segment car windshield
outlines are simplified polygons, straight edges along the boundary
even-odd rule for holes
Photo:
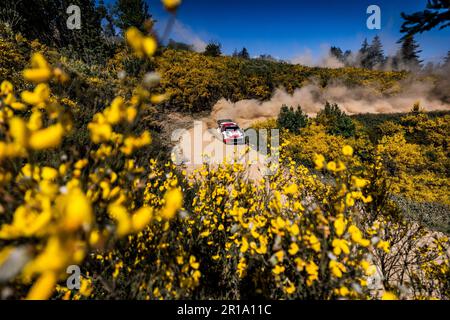
[[[231,126],[233,127],[226,127],[225,130],[228,131],[234,131],[239,130],[239,128],[235,126]]]

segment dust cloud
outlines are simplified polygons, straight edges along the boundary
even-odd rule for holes
[[[227,118],[233,119],[244,128],[250,126],[253,122],[277,117],[283,104],[294,107],[301,106],[303,111],[310,116],[315,116],[324,106],[326,102],[337,103],[341,109],[348,114],[371,113],[387,113],[406,112],[412,109],[415,103],[419,102],[421,107],[427,111],[440,110],[450,110],[450,104],[443,101],[436,92],[435,84],[431,82],[408,81],[400,84],[402,92],[387,96],[382,94],[374,88],[358,86],[350,88],[339,83],[331,84],[324,88],[314,84],[310,84],[295,90],[291,95],[281,88],[275,90],[270,101],[260,101],[251,99],[232,102],[222,98],[212,107],[211,121]]]

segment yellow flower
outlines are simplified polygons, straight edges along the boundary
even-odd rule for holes
[[[200,263],[196,261],[196,257],[191,255],[189,260],[189,264],[191,267],[192,268],[196,270],[199,268],[200,264]]]
[[[25,79],[25,80],[37,83],[45,82],[49,80],[52,75],[52,73],[51,69],[47,68],[42,68],[40,69],[28,69],[23,71],[23,75]]]
[[[367,276],[371,276],[376,273],[376,268],[375,266],[370,264],[368,261],[364,260],[363,259],[360,263],[360,264],[364,271]]]
[[[295,285],[291,282],[289,280],[289,285],[284,287],[284,291],[288,294],[293,294],[296,290],[296,289]]]
[[[272,269],[272,273],[276,275],[278,275],[284,272],[285,271],[285,267],[283,266],[277,265]]]
[[[153,56],[157,48],[157,44],[156,40],[152,37],[145,37],[136,27],[130,27],[125,33],[125,37],[128,43],[132,48],[137,56],[142,57],[146,55],[149,57]]]
[[[249,246],[249,244],[246,238],[247,237],[243,237],[242,239],[242,243],[240,248],[240,252],[243,253],[244,253],[248,250]]]
[[[151,37],[147,37],[144,39],[142,44],[144,53],[149,57],[153,56],[156,51],[157,47],[157,43],[155,39]]]
[[[357,188],[364,188],[369,182],[368,180],[359,178],[355,176],[352,176],[352,184]]]
[[[16,117],[15,117],[10,120],[10,133],[15,143],[16,143],[22,147],[26,147],[28,143],[28,133],[25,122],[20,118]]]
[[[112,102],[110,107],[108,108],[104,111],[105,117],[107,122],[113,125],[119,123],[121,119],[121,118],[124,114],[125,110],[124,109],[124,102],[123,98],[119,97],[116,97]]]
[[[43,103],[47,101],[50,97],[50,89],[47,84],[43,83],[38,85],[37,85],[33,92],[28,91],[24,91],[21,93],[21,97],[23,101],[24,102],[31,105],[38,105]]]
[[[34,131],[41,129],[42,125],[42,113],[38,110],[34,110],[36,111],[33,111],[28,121],[27,126],[29,130]]]
[[[243,256],[239,261],[238,265],[237,266],[237,272],[240,278],[244,277],[246,273],[247,263],[246,265],[246,260]]]
[[[31,60],[32,65],[32,69],[27,69],[23,71],[23,75],[25,80],[37,83],[45,82],[49,80],[52,75],[52,71],[49,65],[41,53],[34,53]]]
[[[349,251],[348,241],[344,239],[334,239],[332,243],[333,249],[333,253],[337,256],[339,256],[342,252],[345,254],[349,254],[350,250]]]
[[[93,290],[92,284],[90,280],[83,278],[81,280],[80,291],[79,289],[80,294],[86,297],[89,297],[91,294]]]
[[[5,80],[5,81],[2,82],[0,86],[0,95],[4,95],[5,96],[13,93],[13,86],[10,82]]]
[[[314,157],[315,168],[318,170],[321,170],[324,166],[325,159],[323,155],[319,154],[315,154]]]
[[[327,168],[328,170],[334,172],[337,170],[337,166],[335,162],[334,161],[330,161],[329,163],[328,161]]]
[[[348,295],[350,292],[347,287],[344,286],[339,289],[339,294],[344,297]]]
[[[284,251],[280,250],[278,251],[273,255],[276,257],[276,258],[278,262],[282,262],[284,258]]]
[[[352,156],[353,154],[353,148],[351,146],[347,145],[345,145],[342,149],[342,151],[343,155],[348,156]]]
[[[89,200],[83,192],[79,188],[75,188],[70,190],[65,201],[65,205],[63,225],[65,229],[71,231],[77,230],[80,226],[88,226],[91,224],[93,215],[92,210],[91,204]]]
[[[313,281],[318,280],[318,273],[319,267],[315,263],[314,261],[310,261],[306,266],[306,268],[305,268],[308,275],[307,284],[309,286],[311,286],[313,282]]]
[[[355,225],[351,225],[348,230],[349,234],[350,233],[352,241],[359,244],[364,247],[366,247],[370,245],[370,241],[367,239],[363,239],[363,237],[362,233]]]
[[[89,244],[92,246],[96,245],[100,239],[100,234],[98,230],[94,230],[90,233],[89,240]]]
[[[292,184],[284,188],[284,193],[287,195],[295,195],[298,191],[298,186],[296,184]]]
[[[55,236],[51,236],[47,242],[43,251],[33,260],[26,265],[24,269],[24,277],[30,277],[35,274],[43,273],[52,271],[53,272],[59,272],[66,266],[68,261],[70,257],[67,248],[63,246],[62,240]]]
[[[132,27],[125,31],[125,40],[126,38],[128,44],[132,47],[135,52],[140,52],[141,50],[141,44],[143,39],[143,35],[136,27]]]
[[[293,225],[289,227],[289,232],[294,236],[295,236],[299,235],[300,231],[300,230],[297,224],[293,224]]]
[[[176,10],[181,3],[181,0],[162,0],[162,2],[164,6],[168,11],[172,11]]]
[[[305,268],[306,264],[301,258],[298,257],[294,259],[294,263],[295,261],[297,271],[301,272]]]
[[[294,242],[293,244],[292,242],[288,251],[289,254],[291,255],[295,255],[299,250],[299,246]]]
[[[339,216],[334,222],[335,231],[337,235],[337,236],[341,236],[345,231],[345,230],[347,223],[343,215],[339,215]]]
[[[390,249],[389,250],[390,246],[388,241],[380,240],[377,245],[377,248],[381,249],[387,253],[389,253]]]
[[[35,283],[30,290],[27,295],[26,300],[46,300],[50,298],[54,291],[56,287],[57,277],[54,272],[49,271],[42,274]]]
[[[167,99],[167,95],[163,94],[158,94],[160,95],[155,95],[151,96],[151,102],[154,104],[159,104],[166,100]]]
[[[382,296],[381,299],[382,300],[398,300],[398,298],[394,293],[387,291],[385,291]]]
[[[164,198],[165,200],[165,204],[163,208],[160,213],[162,217],[168,220],[173,218],[178,210],[182,208],[183,199],[183,195],[181,191],[177,188],[173,188],[166,193]]]
[[[40,150],[54,148],[60,145],[64,132],[63,126],[59,123],[48,127],[34,132],[33,131],[29,140],[29,146],[36,150]]]
[[[355,199],[353,197],[351,193],[347,193],[346,196],[345,200],[347,207],[351,207],[354,206],[355,203]]]
[[[131,219],[132,219],[132,225],[134,232],[138,232],[142,230],[148,225],[152,218],[153,214],[153,209],[149,207],[142,207],[134,213]]]
[[[281,230],[282,229],[286,226],[286,224],[284,220],[280,217],[276,217],[278,218],[276,220],[272,220],[272,225],[277,228]]]
[[[343,274],[343,272],[346,272],[346,270],[345,266],[341,263],[334,260],[330,260],[329,264],[329,268],[331,269],[332,274],[338,278],[341,278]]]
[[[58,171],[56,169],[49,167],[43,167],[41,171],[41,175],[43,179],[48,180],[52,180],[56,179],[58,175]]]
[[[311,235],[308,240],[311,247],[315,252],[320,252],[321,248],[321,244],[318,239],[315,235]]]
[[[117,228],[116,232],[119,237],[125,236],[125,235],[129,234],[132,228],[132,223],[129,215],[125,207],[115,204],[114,205],[110,205],[108,208],[108,212],[112,219],[113,218],[116,222],[117,220]]]
[[[91,138],[94,143],[100,143],[106,141],[107,141],[111,138],[113,131],[112,133],[112,128],[110,124],[106,123],[96,123],[92,122],[88,124],[88,130],[89,128],[91,134]]]

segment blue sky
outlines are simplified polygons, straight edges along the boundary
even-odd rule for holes
[[[247,47],[251,55],[270,54],[280,59],[293,60],[300,56],[309,55],[315,59],[325,53],[331,44],[345,49],[358,50],[365,36],[370,39],[379,34],[385,47],[385,53],[392,54],[398,49],[396,42],[401,36],[399,31],[402,23],[401,12],[411,13],[425,8],[426,0],[348,0],[344,1],[318,0],[309,1],[297,0],[279,0],[275,1],[257,0],[184,0],[177,15],[177,22],[170,36],[177,40],[194,43],[200,47],[205,43],[214,40],[221,42],[225,54],[230,54],[236,49]],[[441,31],[435,30],[421,34],[416,37],[423,51],[421,55],[427,61],[439,61],[450,49],[450,27]],[[160,0],[147,0],[153,17],[158,20],[157,27],[161,34],[165,26],[168,15],[164,10]],[[374,4],[381,8],[381,30],[368,30],[365,22],[369,16],[366,12],[367,7]]]

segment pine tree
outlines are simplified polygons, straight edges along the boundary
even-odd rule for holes
[[[406,14],[402,12],[401,15],[404,20],[404,22],[401,27],[401,32],[407,34],[402,38],[404,39],[409,36],[431,30],[431,29],[439,27],[439,29],[443,29],[450,26],[450,0],[428,0],[427,2],[426,9],[422,11],[416,12],[412,14]]]
[[[248,51],[245,47],[238,53],[238,57],[242,58],[243,59],[250,59],[250,56]]]
[[[419,50],[419,46],[418,44],[415,40],[413,36],[408,36],[402,41],[402,45],[400,51],[400,57],[402,61],[408,68],[412,69],[416,69],[421,67],[421,62],[422,64],[423,60],[420,60],[419,53],[423,52]]]
[[[104,35],[107,39],[112,38],[116,36],[116,32],[115,28],[113,15],[111,12],[111,8],[107,8],[104,2],[104,0],[100,0],[98,6],[98,10],[101,17],[101,19],[106,21],[105,25],[103,27],[103,31]]]
[[[359,51],[359,59],[361,67],[365,68],[369,68],[368,54],[369,50],[369,45],[367,39],[368,38],[365,38]]]
[[[330,56],[334,57],[338,60],[343,62],[344,60],[343,52],[341,48],[333,46],[330,49]]]
[[[148,11],[149,8],[147,4],[144,0],[117,0],[117,1],[114,7],[114,11],[116,19],[116,25],[123,31],[133,26],[141,30],[141,31],[145,31],[145,22],[151,20],[151,16]]]
[[[367,58],[367,67],[371,69],[375,67],[379,67],[383,65],[385,61],[385,55],[384,57],[383,47],[379,35],[375,36],[369,48],[368,47]]]

